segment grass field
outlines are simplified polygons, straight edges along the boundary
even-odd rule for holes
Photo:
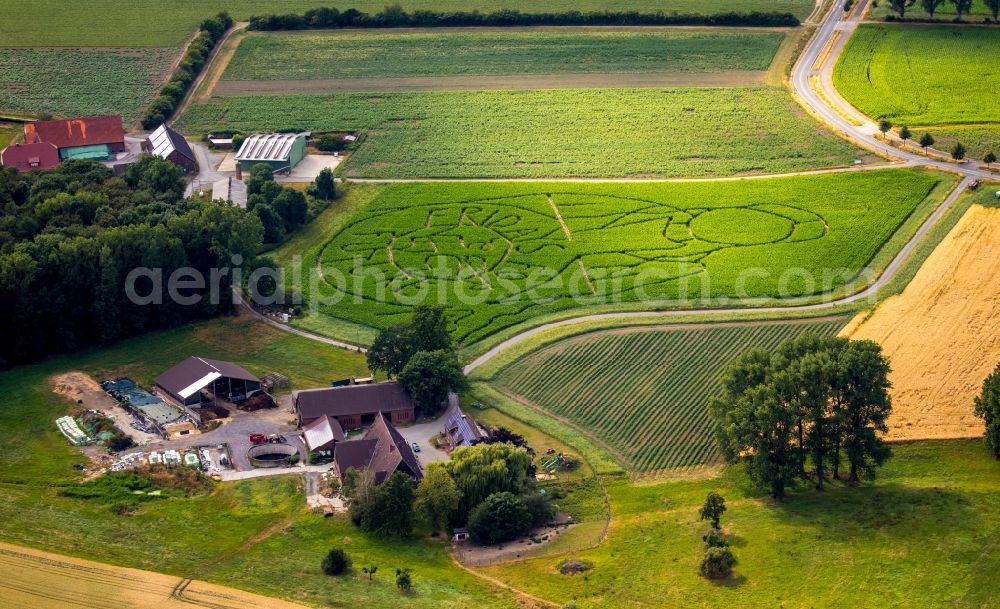
[[[988,59],[1000,53],[1000,29],[990,28],[943,26],[938,27],[916,26],[862,25],[851,39],[835,69],[834,80],[839,92],[862,112],[876,119],[886,118],[898,125],[913,126],[1000,123],[1000,106],[996,103],[995,94],[1000,83],[1000,66]]]
[[[773,347],[782,341],[808,331],[831,335],[842,328],[847,318],[812,321],[744,323],[623,329],[583,335],[542,348],[501,371],[493,381],[499,389],[559,416],[612,448],[628,471],[643,473],[658,470],[718,464],[719,459],[711,433],[707,401],[719,391],[718,379],[726,366],[737,356],[754,347]]]
[[[0,44],[7,46],[177,46],[192,33],[200,21],[226,9],[238,20],[245,20],[254,15],[270,13],[299,13],[323,6],[333,6],[343,10],[354,8],[367,12],[380,12],[386,4],[381,0],[199,0],[131,0],[127,2],[112,0],[81,0],[67,3],[59,0],[5,0],[4,18],[0,25]],[[811,0],[554,0],[541,4],[521,0],[403,0],[400,4],[407,10],[469,11],[478,10],[487,12],[500,9],[517,9],[527,12],[621,10],[677,12],[684,14],[710,14],[729,11],[772,11],[791,12],[804,19],[815,7]],[[45,14],[44,27],[39,26],[40,14]]]
[[[714,72],[734,70],[767,70],[784,36],[780,32],[658,29],[607,30],[554,28],[541,30],[532,29],[443,32],[345,31],[331,33],[257,34],[244,37],[222,80],[282,80],[447,75],[500,75],[573,73]]]
[[[155,93],[158,86],[166,77],[177,49],[22,49],[0,48],[0,110],[35,114],[45,112],[60,116],[74,116],[102,114],[122,114],[126,124],[138,119],[139,110]]]
[[[781,89],[764,87],[744,89],[574,89],[539,91],[471,91],[408,93],[356,93],[216,98],[191,106],[182,119],[182,128],[192,136],[223,127],[244,131],[284,129],[367,131],[361,146],[341,165],[341,173],[350,177],[424,178],[437,177],[525,177],[718,176],[792,171],[849,164],[859,154],[852,146],[818,128]]]
[[[699,302],[717,305],[744,294],[750,307],[769,297],[813,295],[848,285],[935,186],[940,176],[900,170],[890,170],[735,182],[634,184],[545,184],[448,183],[395,185],[388,187],[330,238],[317,258],[307,258],[306,269],[322,264],[322,282],[305,293],[316,313],[376,327],[403,320],[414,302],[441,302],[446,305],[458,339],[467,343],[540,315],[587,307],[674,308]]]
[[[875,484],[853,488],[831,483],[824,492],[801,490],[779,505],[747,491],[744,476],[730,469],[721,478],[650,485],[631,485],[620,479],[606,483],[613,515],[608,542],[596,549],[486,568],[485,573],[561,604],[574,602],[579,609],[636,609],[654,607],[697,607],[703,609],[757,609],[825,607],[921,607],[979,609],[996,604],[995,574],[1000,565],[1000,504],[995,498],[1000,489],[1000,465],[978,440],[900,444]],[[729,508],[722,518],[738,561],[733,578],[719,583],[708,582],[697,575],[707,524],[698,520],[698,509],[709,491],[721,492]],[[555,567],[566,558],[579,558],[595,565],[586,577],[561,575]]]
[[[956,143],[960,142],[967,148],[967,158],[982,159],[987,153],[992,152],[996,155],[1000,155],[1000,124],[981,126],[950,126],[935,128],[919,129],[917,133],[929,132],[935,139],[934,149],[949,151]]]
[[[16,123],[0,122],[0,149],[5,147],[16,137],[20,136],[23,132],[23,128],[21,123]]]

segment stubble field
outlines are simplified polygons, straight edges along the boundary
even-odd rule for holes
[[[854,339],[871,339],[881,344],[893,367],[891,376],[893,405],[889,437],[896,440],[939,438],[974,437],[983,434],[983,422],[973,414],[973,399],[980,392],[982,382],[1000,360],[1000,333],[996,321],[1000,314],[1000,267],[996,263],[1000,250],[1000,209],[973,206],[933,252],[904,291],[880,304],[872,314],[862,313],[842,333]]]

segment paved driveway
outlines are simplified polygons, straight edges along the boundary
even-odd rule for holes
[[[321,171],[326,168],[335,169],[344,158],[340,156],[309,154],[305,156],[299,164],[294,167],[288,175],[279,175],[274,177],[276,181],[284,183],[308,183],[314,181]]]
[[[449,399],[449,405],[443,414],[434,421],[396,428],[408,443],[417,443],[422,450],[415,455],[422,464],[439,461],[446,461],[450,458],[446,452],[435,447],[430,443],[430,439],[438,434],[443,430],[446,418],[458,405],[458,396],[452,395]]]

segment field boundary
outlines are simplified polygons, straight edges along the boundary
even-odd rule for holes
[[[387,77],[280,80],[229,80],[217,79],[211,93],[212,97],[227,97],[281,95],[301,93],[439,91],[462,90],[533,90],[599,88],[662,88],[667,87],[716,88],[764,86],[769,70],[733,71],[720,72],[569,73],[546,74]]]

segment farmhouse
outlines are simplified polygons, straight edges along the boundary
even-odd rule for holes
[[[22,172],[50,169],[56,167],[60,162],[58,150],[53,144],[44,142],[29,144],[13,144],[0,151],[0,164],[5,167],[10,167]]]
[[[356,429],[375,421],[379,415],[388,416],[392,424],[412,422],[415,417],[414,404],[404,390],[395,382],[352,385],[321,389],[300,391],[294,398],[300,426],[304,427],[319,417],[326,416],[336,419],[343,429]]]
[[[324,415],[303,426],[304,438],[308,450],[312,452],[333,451],[336,444],[345,441],[345,434],[337,419]]]
[[[234,403],[242,402],[261,389],[261,380],[238,365],[228,362],[198,357],[190,357],[168,370],[154,380],[155,392],[166,401],[184,407],[196,407],[205,402],[214,402],[219,396]]]
[[[287,171],[296,166],[305,156],[306,139],[307,133],[276,133],[272,134],[252,134],[245,139],[235,157],[242,170],[247,171],[257,164],[264,163],[270,165],[274,172]]]
[[[401,471],[414,478],[422,478],[422,469],[411,448],[395,428],[382,413],[378,413],[373,424],[364,439],[337,443],[334,452],[334,470],[342,482],[347,469],[372,469],[376,484],[381,483],[395,471]]]
[[[161,125],[142,143],[141,148],[145,152],[172,162],[180,167],[187,173],[197,172],[198,166],[195,156],[187,141],[178,133],[165,125]]]
[[[468,417],[460,408],[456,407],[447,417],[442,435],[446,445],[446,450],[450,451],[460,446],[470,446],[483,439],[485,436],[475,421]]]
[[[106,115],[60,120],[38,121],[24,124],[24,141],[28,144],[46,142],[55,146],[58,150],[60,160],[81,159],[107,160],[115,154],[125,151],[125,137],[120,115]]]

